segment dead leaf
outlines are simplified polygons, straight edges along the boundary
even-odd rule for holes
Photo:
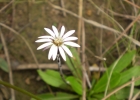
[[[100,71],[95,71],[97,72],[93,72],[93,76],[97,81],[100,77]],[[97,64],[93,64],[94,67],[98,67]]]
[[[86,14],[89,16],[93,15],[92,14],[92,10],[87,10]]]
[[[30,85],[31,81],[30,83],[31,79],[35,78],[35,76],[33,75],[31,76],[27,78],[26,77],[25,83],[28,85]]]
[[[28,78],[30,77],[26,78],[25,83],[28,85],[30,85],[30,78]]]

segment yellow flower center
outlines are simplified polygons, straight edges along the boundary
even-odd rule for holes
[[[62,45],[63,41],[62,39],[58,37],[59,38],[55,38],[53,41],[53,43],[57,46],[58,46]]]

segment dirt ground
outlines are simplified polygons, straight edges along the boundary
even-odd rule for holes
[[[26,2],[15,0],[15,2],[11,4],[5,9],[1,12],[0,13],[0,23],[3,23],[7,25],[16,31],[26,39],[33,51],[39,63],[56,63],[47,59],[48,51],[37,51],[36,49],[40,44],[35,43],[35,40],[37,40],[37,37],[43,35],[48,34],[44,31],[43,27],[51,28],[52,25],[59,27],[59,25],[65,25],[67,31],[73,29],[77,30],[75,35],[77,36],[78,28],[78,18],[66,13],[66,16],[63,16],[63,12],[59,10],[53,8],[49,3],[42,0],[43,1],[32,0],[32,2]],[[29,49],[25,43],[20,37],[9,30],[3,27],[1,27],[2,32],[4,35],[7,45],[10,56],[10,60],[12,64],[12,67],[16,67],[21,64],[24,64],[35,63],[34,59],[33,58]],[[110,45],[115,38],[115,36],[112,32],[99,28],[87,23],[85,23],[86,44],[86,48],[87,48],[93,53],[98,56],[102,55],[101,54],[100,49],[101,49],[100,44],[100,39],[102,33],[103,39],[102,48],[102,52],[104,52]],[[21,70],[13,71],[13,75],[14,83],[15,85],[20,87],[35,94],[38,94],[47,91],[48,89],[47,85],[43,82],[41,81],[37,81],[37,77],[38,77],[36,70],[26,70],[25,66],[25,70],[19,71]],[[86,0],[83,0],[83,16],[84,18],[98,22],[110,27],[116,27],[117,30],[119,28],[109,20],[111,19],[108,18],[102,13],[97,9],[94,7],[92,3]],[[112,16],[107,10],[109,9],[113,9],[113,11],[121,13],[130,14],[131,14],[131,9],[132,9],[130,5],[124,3],[126,8],[120,7],[120,4],[122,7],[121,1],[117,2],[113,0],[108,3],[107,0],[100,1],[98,0],[92,0],[92,1],[106,12]],[[79,3],[75,0],[64,0],[65,9],[67,9],[72,12],[78,14],[79,7]],[[87,61],[90,65],[95,64],[99,64],[99,60],[92,55],[87,49],[86,51]],[[130,20],[115,16],[113,16],[124,28],[132,21]],[[118,55],[115,49],[110,52],[113,56],[113,59],[107,53],[103,56],[107,58],[107,63],[110,64]],[[20,93],[16,92],[16,96],[17,100],[29,100],[29,97],[26,96]],[[8,81],[8,74],[0,70],[0,76],[3,80]],[[51,0],[49,1],[58,6],[61,6],[60,1],[61,0]],[[1,9],[9,3],[9,2],[0,1],[0,9]],[[4,54],[4,50],[0,51],[0,57],[1,57],[5,58]]]

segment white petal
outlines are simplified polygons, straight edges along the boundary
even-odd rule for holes
[[[66,56],[63,49],[60,47],[59,46],[59,51],[63,59],[66,61]]]
[[[57,28],[54,26],[52,26],[52,28],[54,32],[54,33],[56,36],[57,38],[59,34]]]
[[[63,36],[65,31],[65,27],[63,25],[61,28],[60,37],[62,37]]]
[[[36,41],[34,42],[51,42],[53,40],[49,39],[40,39]]]
[[[50,42],[49,43],[45,43],[38,47],[37,50],[40,50],[41,49],[49,46],[53,44]]]
[[[70,30],[72,31],[68,31],[62,38],[64,39],[68,37],[74,33],[76,31],[74,30]]]
[[[49,28],[44,28],[51,36],[55,37],[55,35],[52,30],[48,29]]]
[[[79,38],[75,37],[69,37],[67,38],[66,38],[62,41],[67,41],[76,40]]]
[[[53,58],[53,55],[56,49],[55,50],[55,45],[52,45],[49,51],[48,57],[49,61],[52,56]]]
[[[73,42],[64,42],[64,44],[74,47],[81,47],[79,45]]]
[[[58,49],[58,47],[54,45],[53,52],[54,50],[53,55],[53,60],[55,60],[57,55]]]
[[[70,53],[72,52],[68,49],[69,48],[64,45],[61,46],[70,57],[73,57],[72,53]]]
[[[51,39],[55,39],[51,36],[39,36],[41,37],[37,37],[40,38]]]
[[[44,51],[50,48],[51,46],[52,45],[46,47],[42,50]]]

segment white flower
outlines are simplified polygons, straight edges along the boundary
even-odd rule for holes
[[[65,32],[65,28],[63,25],[61,28],[60,34],[58,31],[56,27],[54,26],[52,26],[53,31],[48,28],[43,28],[52,36],[43,36],[37,37],[41,39],[38,40],[34,42],[47,42],[43,44],[36,49],[38,50],[43,49],[45,50],[49,48],[50,48],[48,56],[48,59],[53,58],[53,60],[55,60],[57,56],[58,53],[60,53],[60,54],[65,61],[66,61],[66,57],[65,52],[71,57],[73,57],[73,56],[71,52],[66,45],[74,47],[80,47],[79,45],[73,42],[70,41],[75,40],[79,39],[78,38],[73,36],[71,36],[75,31],[76,30],[72,30],[68,31],[65,35],[64,32]]]

